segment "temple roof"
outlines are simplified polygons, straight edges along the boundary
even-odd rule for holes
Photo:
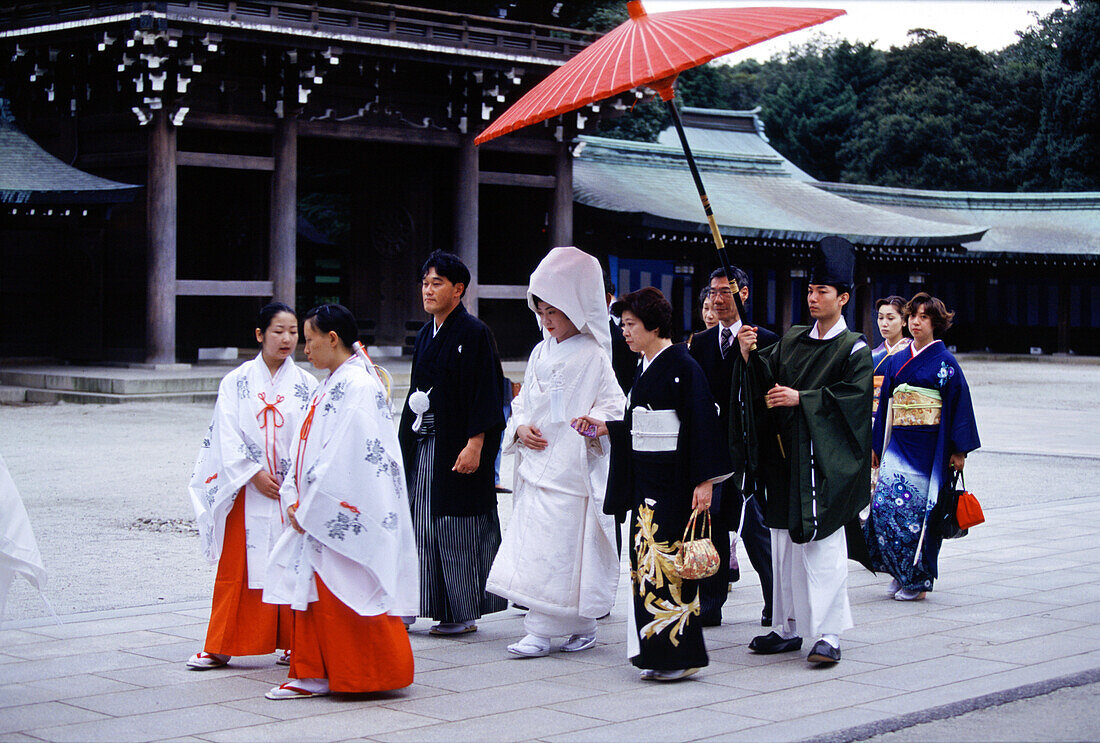
[[[18,128],[6,99],[0,97],[0,204],[57,205],[109,204],[130,202],[141,187],[118,182],[92,175],[69,165],[49,154]]]
[[[815,184],[819,189],[900,215],[966,226],[980,224],[990,227],[979,241],[965,244],[968,251],[986,254],[999,253],[1030,253],[1076,255],[1100,255],[1100,192],[1070,193],[996,193],[931,191],[821,182]]]
[[[1100,193],[1044,194],[944,192],[818,182],[771,147],[755,111],[725,111],[685,107],[681,112],[685,130],[723,236],[815,241],[829,234],[843,235],[854,243],[868,246],[937,247],[963,246],[967,252],[989,255],[1000,253],[1100,255]],[[671,127],[653,144],[584,136],[574,164],[575,201],[592,207],[630,215],[643,226],[697,232],[709,231],[678,137]]]
[[[765,143],[757,133],[709,130],[686,125],[688,140],[719,149],[692,149],[723,236],[736,236],[814,241],[831,234],[843,235],[857,244],[891,246],[947,246],[978,239],[984,231],[982,226],[950,224],[907,216],[859,203],[814,187],[809,179]],[[582,136],[583,147],[574,162],[574,198],[580,203],[600,209],[634,214],[645,226],[709,232],[685,157],[679,144],[651,144]]]

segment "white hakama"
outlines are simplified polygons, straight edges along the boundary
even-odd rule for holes
[[[795,545],[787,530],[771,529],[771,539],[774,575],[773,602],[773,623],[778,633],[785,637],[797,635],[816,639],[826,635],[838,636],[853,625],[847,589],[848,569],[847,543],[844,529],[838,530],[826,538]]]

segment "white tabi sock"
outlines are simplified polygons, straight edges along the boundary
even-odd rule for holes
[[[826,642],[834,648],[839,648],[839,636],[835,634],[824,634],[820,639]]]
[[[298,679],[288,678],[286,683],[290,685],[311,693],[324,693],[329,691],[329,684],[326,678],[310,678]]]

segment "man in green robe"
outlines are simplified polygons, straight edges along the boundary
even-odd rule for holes
[[[853,245],[841,237],[827,237],[820,242],[806,297],[814,326],[793,326],[778,343],[762,351],[752,350],[757,338],[753,327],[743,327],[738,334],[744,365],[740,368],[749,430],[749,457],[766,483],[765,523],[771,530],[774,579],[773,632],[754,638],[749,647],[755,652],[767,654],[800,650],[803,634],[817,639],[807,658],[812,663],[835,663],[840,659],[839,634],[853,625],[847,593],[848,551],[845,526],[855,523],[854,534],[858,536],[858,514],[869,502],[872,384],[871,352],[860,334],[848,330],[842,312],[851,295],[854,260]]]

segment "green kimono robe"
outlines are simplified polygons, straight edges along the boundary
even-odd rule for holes
[[[748,364],[738,364],[746,397],[746,422],[749,432],[748,458],[766,484],[765,523],[771,528],[788,530],[795,544],[822,539],[855,521],[849,532],[859,533],[858,514],[869,502],[870,486],[871,416],[873,375],[870,349],[864,347],[852,352],[861,335],[847,330],[826,341],[809,337],[813,326],[794,326],[772,347],[751,353]],[[764,394],[776,384],[800,391],[800,404],[795,407],[766,408]],[[849,556],[858,560],[862,549]]]

